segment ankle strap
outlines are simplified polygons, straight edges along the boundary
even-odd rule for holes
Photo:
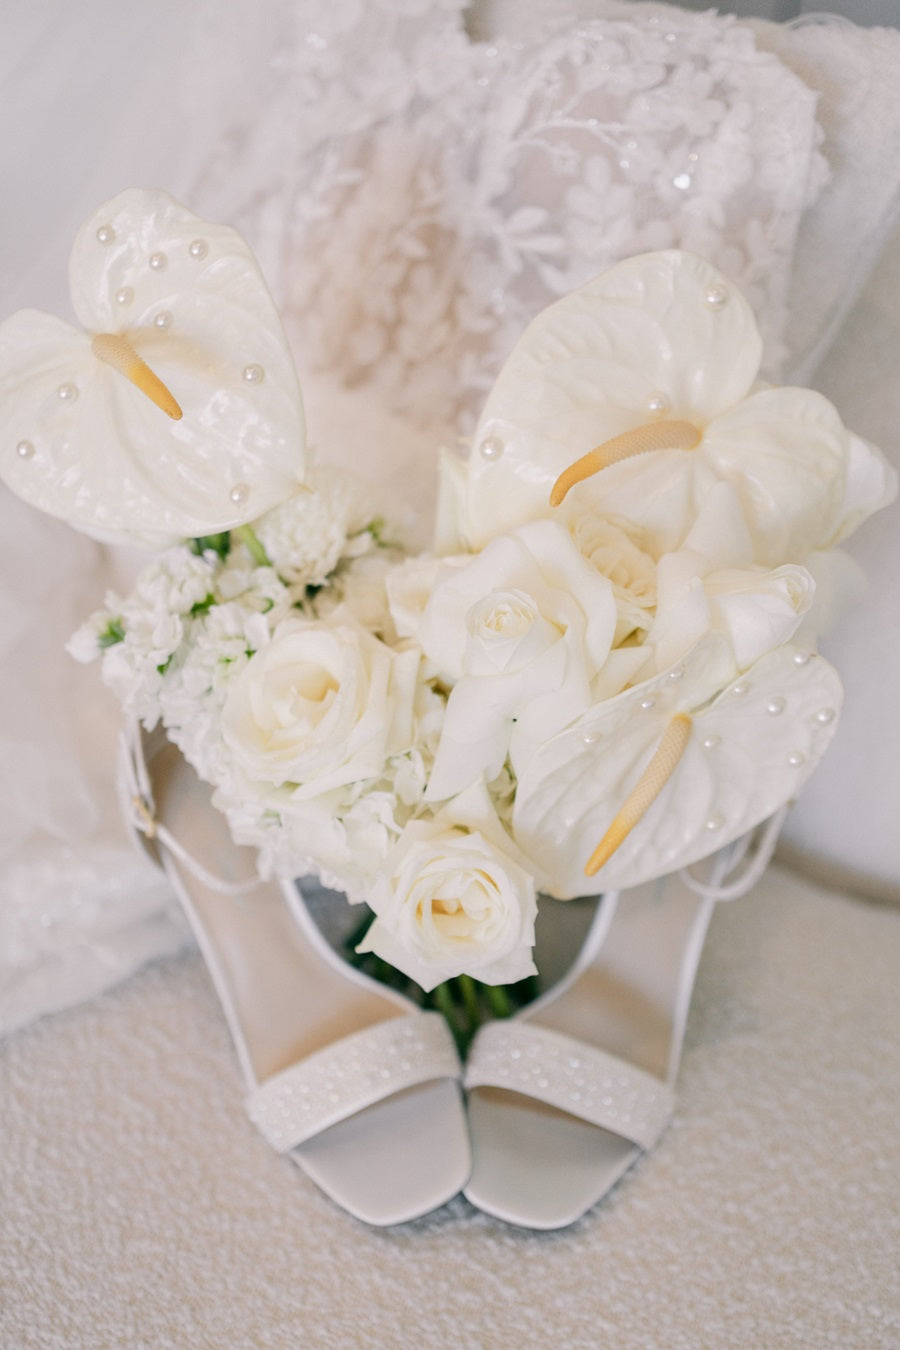
[[[177,859],[202,884],[221,894],[236,895],[247,893],[259,886],[260,878],[255,877],[239,882],[225,880],[208,871],[175,837],[157,818],[151,782],[144,753],[145,735],[139,723],[135,721],[122,726],[118,743],[118,777],[121,794],[121,804],[126,823],[137,833],[152,843],[157,843]]]
[[[732,853],[721,881],[716,883],[703,882],[692,874],[688,868],[681,869],[679,875],[686,885],[697,894],[707,898],[726,901],[738,898],[751,889],[762,876],[771,860],[788,808],[785,804],[762,825],[749,832],[729,847]],[[739,870],[746,859],[746,866]]]

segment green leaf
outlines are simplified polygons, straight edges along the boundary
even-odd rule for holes
[[[205,552],[210,551],[215,552],[223,561],[227,556],[231,547],[231,536],[229,531],[193,538],[188,541],[191,551],[198,556],[202,556]]]
[[[125,637],[125,630],[121,618],[112,618],[104,630],[98,635],[97,644],[100,649],[106,649],[123,641]]]

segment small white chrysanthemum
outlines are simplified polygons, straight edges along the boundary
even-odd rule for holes
[[[291,591],[274,567],[247,565],[246,560],[239,552],[232,550],[219,573],[216,583],[216,597],[217,605],[235,601],[247,611],[267,613],[277,610],[280,617],[285,617],[294,602]]]
[[[94,612],[72,635],[66,645],[67,652],[78,662],[86,664],[99,658],[104,650],[122,640],[124,634],[121,624],[121,618],[117,608],[106,608]]]
[[[372,514],[362,486],[353,479],[336,469],[320,467],[310,473],[308,488],[298,493],[259,519],[254,528],[274,567],[285,580],[293,584],[322,585],[334,570],[342,556],[354,556],[372,545],[372,535],[363,534]]]
[[[150,611],[187,615],[197,606],[203,604],[210,596],[214,583],[215,567],[208,556],[199,556],[186,546],[176,546],[159,555],[138,577],[128,602],[131,611]]]

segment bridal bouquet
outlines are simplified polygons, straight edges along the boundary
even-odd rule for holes
[[[212,788],[236,840],[258,848],[261,873],[317,877],[371,911],[357,944],[428,991],[458,975],[501,986],[530,977],[538,901],[627,887],[693,863],[754,828],[795,796],[832,737],[842,697],[837,673],[816,653],[816,637],[847,584],[849,564],[835,546],[895,492],[892,472],[878,451],[845,429],[831,403],[813,391],[758,384],[762,340],[743,296],[702,258],[672,251],[631,258],[542,313],[522,337],[489,396],[466,462],[445,454],[434,552],[411,557],[350,476],[308,462],[300,395],[282,328],[247,246],[230,230],[201,221],[162,193],[129,191],[102,207],[78,235],[70,264],[74,304],[86,334],[30,310],[0,326],[0,405],[6,430],[3,479],[26,499],[102,539],[140,541],[156,549],[128,595],[110,595],[70,642],[77,659],[96,659],[128,716],[161,725]]]

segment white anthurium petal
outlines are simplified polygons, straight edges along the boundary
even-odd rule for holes
[[[681,547],[710,494],[719,483],[717,474],[698,448],[694,450],[665,450],[634,457],[612,465],[576,487],[556,510],[565,518],[567,514],[584,508],[585,503],[600,514],[628,519],[640,527],[643,549],[656,559]]]
[[[467,469],[465,461],[443,448],[439,455],[438,472],[438,494],[433,535],[435,552],[439,555],[458,554],[467,548],[464,525],[464,506],[466,495]]]
[[[303,411],[293,363],[278,315],[249,248],[233,230],[202,221],[164,193],[129,190],[102,207],[81,228],[72,251],[70,277],[73,301],[86,335],[27,310],[0,326],[0,406],[5,424],[19,429],[0,454],[3,478],[30,502],[80,529],[107,538],[194,536],[213,533],[250,521],[298,490],[306,465]],[[91,339],[104,333],[123,338],[165,386],[182,412],[176,421],[92,350]],[[47,370],[60,385],[75,385],[78,397],[63,401],[51,419],[47,412]],[[9,467],[22,439],[36,446],[25,476]],[[60,337],[55,357],[46,347],[55,322]]]
[[[729,482],[717,482],[708,492],[700,505],[698,513],[685,538],[682,548],[703,561],[703,572],[724,568],[749,568],[754,562],[753,542],[746,523],[738,494]]]
[[[849,433],[848,458],[843,500],[841,504],[835,536],[827,544],[836,544],[853,532],[868,516],[892,502],[897,497],[898,473],[880,450],[853,433]]]
[[[679,553],[665,555],[659,566],[659,599],[655,619],[647,635],[644,645],[652,651],[655,671],[664,670],[676,664],[713,626],[709,600],[701,577],[692,569],[682,577],[680,564],[687,564],[690,556]]]
[[[604,710],[595,710],[544,748],[519,785],[512,829],[517,843],[534,862],[540,886],[563,899],[582,894],[589,883],[599,891],[629,887],[693,863],[751,829],[795,796],[822,756],[834,732],[843,694],[837,673],[825,661],[790,644],[776,649],[710,700],[704,697],[704,666],[709,658],[725,656],[722,640],[712,634],[684,661],[678,680],[669,672],[621,696]],[[582,869],[641,776],[670,721],[680,711],[693,718],[689,742],[670,779],[623,843],[589,882]]]
[[[754,544],[756,561],[773,567],[784,561],[802,562],[810,551],[830,545],[841,521],[847,471],[851,453],[851,438],[833,405],[816,391],[795,388],[761,389],[716,420],[705,432],[700,450],[719,476],[732,483],[738,493]]]
[[[568,465],[610,438],[661,416],[690,420],[701,428],[748,393],[757,375],[762,345],[751,309],[741,295],[711,266],[693,254],[671,251],[630,258],[547,309],[531,323],[499,375],[476,430],[469,467],[463,529],[471,547],[480,548],[490,536],[548,512],[549,487]],[[635,475],[632,462],[612,467],[579,488],[582,504],[604,502],[603,511],[629,516],[634,513],[606,501],[610,486],[627,487]],[[637,505],[649,495],[668,494],[671,513],[671,471],[659,485],[651,481],[637,492]],[[669,531],[658,551],[681,542]],[[659,460],[661,452],[643,458]]]

